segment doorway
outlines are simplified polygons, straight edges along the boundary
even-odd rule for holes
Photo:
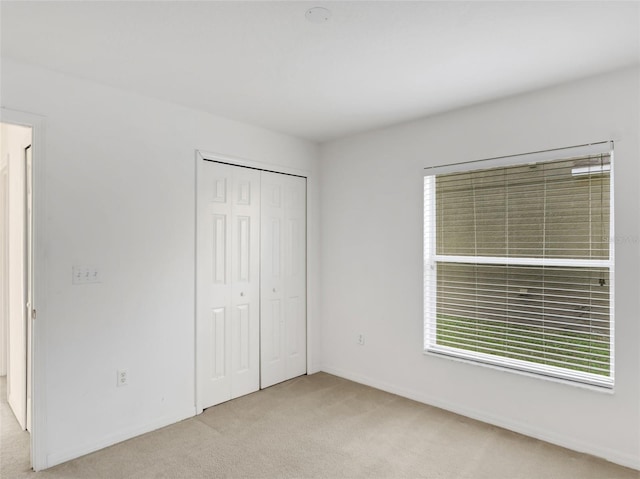
[[[233,164],[217,158],[206,159],[198,155],[197,174],[196,307],[196,395],[198,413],[203,409],[307,373],[306,340],[306,177]]]
[[[33,167],[33,130],[31,126],[2,122],[0,126],[0,316],[0,376],[6,376],[6,400],[20,428],[28,433],[32,432],[32,360],[33,278]],[[28,459],[30,451],[25,451]]]

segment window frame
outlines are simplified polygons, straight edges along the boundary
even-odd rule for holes
[[[465,360],[515,371],[611,389],[614,385],[615,373],[615,266],[614,229],[615,225],[614,192],[614,149],[613,140],[572,147],[540,151],[529,153],[425,168],[424,175],[423,214],[424,212],[423,247],[424,274],[423,279],[423,345],[424,353]],[[437,326],[434,324],[437,318],[437,262],[444,263],[461,264],[520,266],[601,267],[609,270],[609,376],[577,371],[567,368],[540,364],[530,361],[516,359],[437,344]],[[444,174],[563,160],[606,153],[610,155],[609,184],[609,259],[601,259],[511,257],[443,255],[436,252],[436,176]]]

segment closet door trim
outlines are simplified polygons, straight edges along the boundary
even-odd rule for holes
[[[309,171],[285,166],[233,157],[224,155],[197,150],[196,153],[196,162],[202,161],[202,160],[225,164],[232,166],[237,166],[276,173],[307,178],[309,177]]]

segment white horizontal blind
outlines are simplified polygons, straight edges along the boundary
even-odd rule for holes
[[[613,265],[611,172],[612,152],[608,150],[576,157],[575,151],[554,152],[555,160],[522,163],[505,165],[505,158],[500,159],[501,166],[467,169],[469,165],[447,167],[448,173],[425,176],[425,350],[603,386],[613,385],[612,349],[613,337],[612,295]]]

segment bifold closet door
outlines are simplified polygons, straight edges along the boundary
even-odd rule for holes
[[[259,331],[260,315],[260,171],[202,160],[198,166],[197,256],[196,275],[197,359],[199,404],[204,408],[259,390],[260,384]]]
[[[261,337],[261,388],[266,387],[306,373],[306,179],[299,177],[262,171],[261,180]]]

